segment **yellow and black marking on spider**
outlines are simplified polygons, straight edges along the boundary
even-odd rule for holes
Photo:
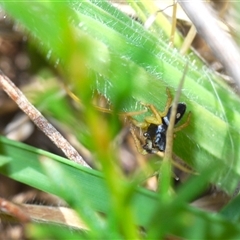
[[[141,154],[164,152],[166,147],[167,142],[166,135],[170,120],[171,112],[172,97],[168,88],[166,89],[168,98],[165,108],[163,112],[158,111],[154,105],[150,104],[142,104],[146,107],[152,112],[152,115],[145,118],[143,122],[139,122],[132,118],[131,121],[134,125],[142,130],[145,143],[142,143],[141,141],[134,132],[134,128],[132,126],[130,129],[132,135],[136,146],[138,150]],[[177,112],[175,120],[175,125],[180,121],[183,116],[185,112],[187,107],[185,103],[178,103],[177,108]],[[189,111],[188,117],[186,122],[179,126],[174,128],[174,132],[177,132],[188,126],[190,119],[191,114]]]

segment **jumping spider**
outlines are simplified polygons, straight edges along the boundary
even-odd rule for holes
[[[143,136],[145,141],[143,145],[140,140],[135,133],[132,127],[130,129],[132,135],[136,146],[139,152],[143,154],[162,152],[164,152],[166,147],[166,135],[170,119],[171,113],[171,109],[172,97],[168,88],[166,90],[168,98],[165,108],[163,112],[158,111],[152,104],[142,104],[146,107],[152,112],[152,115],[145,118],[143,122],[139,122],[132,118],[131,121],[135,126],[140,128],[143,132]],[[177,108],[177,112],[175,121],[175,125],[180,121],[184,114],[186,110],[186,103],[178,103]],[[183,124],[175,128],[174,127],[174,132],[179,131],[187,126],[188,126],[190,118],[190,112],[188,115],[187,121]]]

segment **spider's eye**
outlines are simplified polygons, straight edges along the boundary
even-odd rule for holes
[[[146,132],[144,133],[143,134],[144,137],[148,137],[150,135]]]

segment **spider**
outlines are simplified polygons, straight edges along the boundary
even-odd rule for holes
[[[134,131],[133,127],[129,128],[133,137],[135,144],[138,150],[141,154],[146,154],[150,153],[151,154],[159,152],[164,152],[167,144],[166,135],[168,127],[170,121],[172,97],[168,88],[166,90],[168,98],[165,108],[163,112],[157,110],[154,105],[150,104],[142,104],[146,107],[152,112],[152,115],[145,118],[143,122],[139,122],[131,118],[131,122],[137,127],[143,131],[143,135],[145,142],[142,144],[140,139],[137,136]],[[187,107],[185,103],[178,103],[177,108],[177,112],[175,120],[175,125],[180,121],[183,116],[185,112]],[[177,132],[188,126],[190,118],[190,114],[189,112],[188,117],[186,122],[179,126],[174,128],[174,132]]]
[[[138,151],[143,154],[151,154],[160,152],[164,152],[166,147],[167,142],[166,135],[170,119],[171,113],[171,109],[172,97],[170,92],[168,88],[166,90],[168,97],[167,102],[165,108],[163,112],[158,111],[154,105],[150,104],[142,104],[152,112],[152,115],[145,118],[143,122],[139,122],[132,118],[134,116],[142,113],[146,111],[141,111],[140,113],[134,112],[125,113],[121,113],[121,115],[127,116],[134,125],[139,128],[144,132],[143,135],[145,142],[144,144],[141,143],[141,139],[138,138],[134,131],[133,127],[130,128],[131,133]],[[184,114],[186,110],[186,103],[178,103],[177,108],[177,112],[175,121],[175,125],[180,121]],[[174,127],[174,132],[179,131],[187,126],[188,126],[190,118],[190,112],[188,115],[187,121],[183,124],[175,128]],[[77,96],[74,95],[68,88],[69,87],[64,86],[69,96],[76,101],[80,101]],[[104,107],[95,106],[97,110],[108,113],[111,113],[111,110],[103,108]]]

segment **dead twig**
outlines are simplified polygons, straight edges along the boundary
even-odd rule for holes
[[[3,198],[0,198],[0,214],[1,212],[16,218],[17,219],[22,223],[26,223],[30,221],[30,217],[21,207]]]
[[[59,148],[60,148],[67,157],[71,160],[77,163],[86,167],[90,167],[89,166],[83,159],[76,150],[47,120],[47,119],[43,117],[41,113],[30,103],[24,95],[14,84],[8,77],[4,75],[2,71],[0,69],[0,86],[13,100],[29,117],[40,130],[44,132],[47,137]]]
[[[61,226],[76,228],[74,229],[88,230],[88,228],[81,218],[78,215],[74,210],[66,207],[43,206],[27,204],[21,204],[20,206],[23,208],[30,217],[33,222],[53,224],[63,225]]]
[[[240,92],[240,67],[239,69],[240,61],[240,53],[239,49],[237,45],[231,37],[222,29],[220,27],[216,20],[218,19],[217,15],[211,7],[206,2],[198,0],[193,1],[189,1],[179,0],[178,2],[196,27],[197,31],[205,40],[212,50],[214,54],[225,67],[230,76],[234,79],[236,86],[238,92]]]

